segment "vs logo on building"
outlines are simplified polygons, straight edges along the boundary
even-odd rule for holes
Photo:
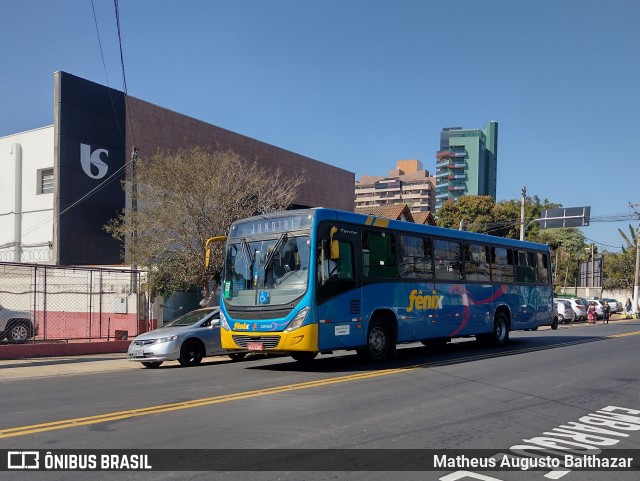
[[[101,156],[104,154],[104,158],[108,159],[109,152],[105,149],[97,149],[91,152],[91,145],[80,143],[80,160],[82,169],[86,175],[94,179],[101,179],[108,173],[108,165]]]

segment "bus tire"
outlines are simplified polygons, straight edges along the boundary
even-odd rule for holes
[[[509,343],[509,325],[507,317],[503,312],[498,312],[496,315],[494,320],[492,333],[490,334],[488,339],[492,345],[497,346],[503,346]]]
[[[231,360],[236,362],[239,361],[243,360],[246,357],[247,353],[245,352],[242,352],[238,353],[229,353],[228,356]]]
[[[383,360],[389,356],[392,350],[391,341],[388,325],[379,319],[373,319],[369,325],[366,342],[367,342],[366,346],[357,350],[357,353],[367,361],[379,361]]]
[[[302,363],[306,363],[310,362],[314,360],[318,354],[317,352],[299,351],[297,352],[291,352],[290,355],[294,360]]]
[[[554,318],[551,324],[551,329],[553,330],[557,330],[558,326],[558,318]]]

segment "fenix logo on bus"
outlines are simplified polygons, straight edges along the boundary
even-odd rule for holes
[[[407,308],[407,312],[411,312],[415,310],[438,309],[442,309],[443,296],[436,295],[436,290],[432,291],[432,295],[427,294],[422,296],[423,292],[424,291],[415,289],[410,292],[409,299],[409,307]]]

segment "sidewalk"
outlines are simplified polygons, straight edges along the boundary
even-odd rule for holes
[[[92,355],[64,357],[32,358],[28,359],[0,360],[0,381],[18,379],[47,377],[124,370],[141,368],[140,363],[127,361],[126,354],[105,354],[101,355]]]

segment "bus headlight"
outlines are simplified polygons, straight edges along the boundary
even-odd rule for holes
[[[304,322],[309,311],[309,307],[307,306],[301,310],[294,318],[287,327],[284,331],[290,332],[294,330],[299,328]]]
[[[221,329],[223,329],[229,331],[230,329],[227,321],[225,316],[221,311],[220,314],[220,325]]]

